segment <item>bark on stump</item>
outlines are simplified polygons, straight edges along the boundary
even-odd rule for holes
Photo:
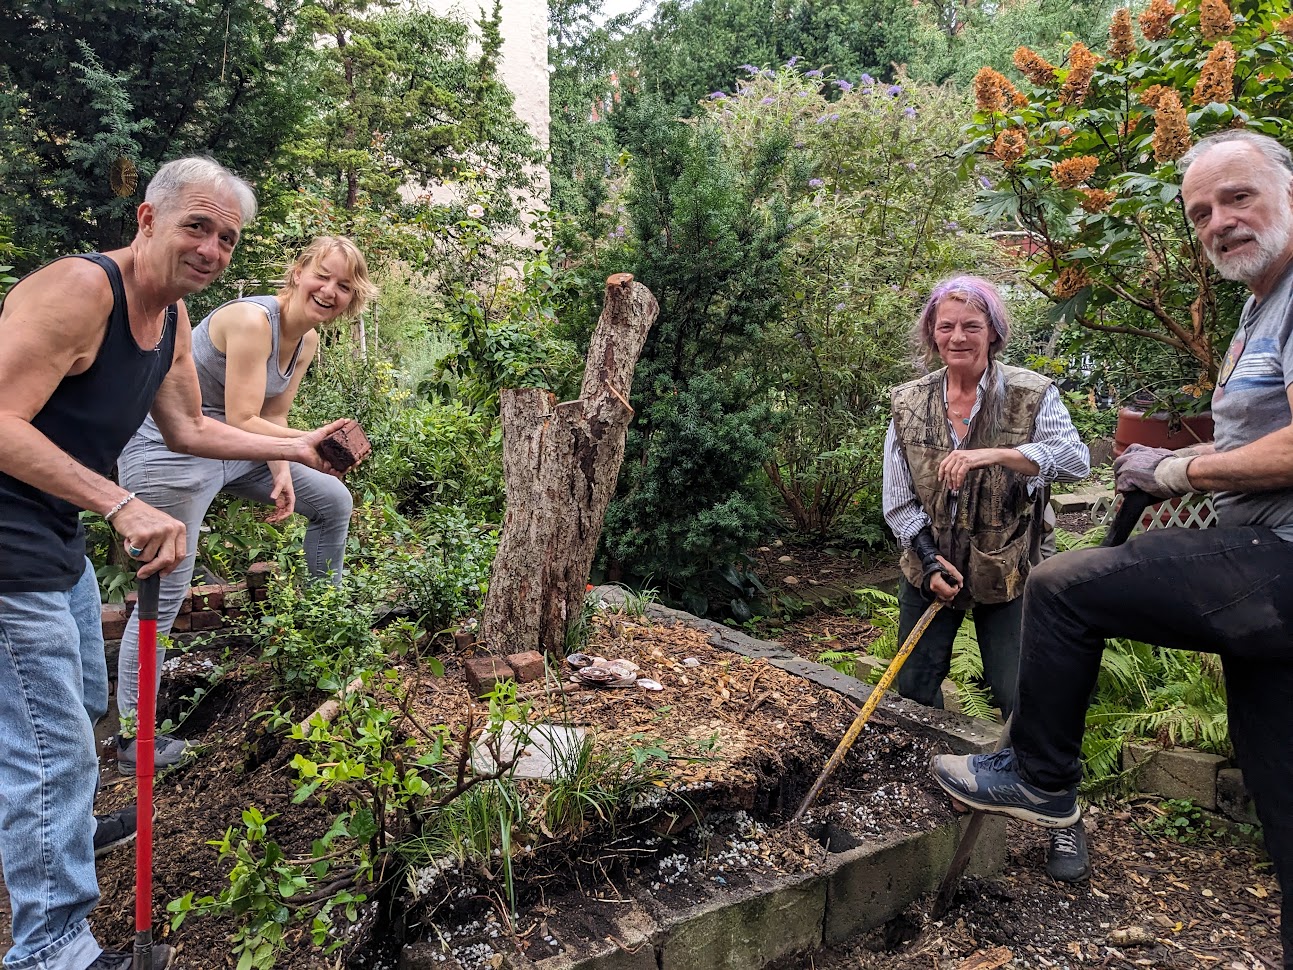
[[[607,279],[604,307],[590,344],[579,400],[558,404],[552,393],[536,388],[503,390],[501,399],[506,517],[492,570],[479,639],[489,647],[508,654],[535,648],[561,657],[569,624],[580,616],[591,566],[623,457],[627,427],[634,413],[628,401],[635,366],[658,311],[658,304],[647,288],[625,273]]]

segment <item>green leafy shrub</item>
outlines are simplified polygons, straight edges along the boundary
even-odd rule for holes
[[[778,133],[793,144],[776,186],[790,207],[794,227],[782,256],[783,314],[769,317],[759,345],[777,380],[778,409],[787,419],[773,458],[764,467],[798,531],[828,535],[865,488],[878,488],[891,387],[913,376],[910,327],[935,281],[966,266],[985,274],[1006,257],[987,237],[968,231],[973,191],[958,175],[958,162],[946,152],[970,117],[968,101],[950,89],[921,86],[899,77],[899,83],[881,84],[865,76],[857,83],[788,64],[778,71],[751,71],[731,95],[713,94],[704,111],[734,153]]]
[[[985,68],[974,79],[978,110],[962,155],[979,155],[999,164],[1000,185],[985,184],[977,210],[1008,227],[1022,227],[1025,247],[1035,254],[1031,284],[1055,302],[1057,316],[1091,330],[1179,355],[1190,366],[1176,379],[1197,396],[1210,390],[1245,296],[1241,286],[1221,281],[1202,251],[1182,207],[1175,164],[1196,137],[1242,125],[1287,142],[1293,113],[1293,42],[1285,5],[1239,0],[1232,11],[1222,0],[1181,0],[1179,7],[1157,0],[1139,17],[1143,35],[1137,39],[1127,10],[1116,12],[1107,55],[1101,59],[1080,43],[1072,45],[1065,65],[1055,66],[1023,47],[1016,52],[1015,63],[1030,81],[1021,91],[996,72]]]

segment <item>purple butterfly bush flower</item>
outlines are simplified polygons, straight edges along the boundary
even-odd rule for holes
[[[853,84],[845,79],[841,78],[836,80],[832,83],[842,92],[847,93],[852,90]]]
[[[766,105],[775,103],[775,98],[769,96],[762,99],[760,103]]]
[[[898,97],[902,92],[902,88],[898,85],[891,85],[887,90],[887,94],[892,97]]]
[[[869,74],[863,73],[858,82],[865,86],[871,86],[875,83],[873,78]]]
[[[751,64],[743,64],[738,67],[738,69],[746,72],[747,74],[754,75],[759,73],[759,69]]]
[[[980,175],[979,178],[979,183],[983,189],[992,189],[995,185],[988,177]]]
[[[818,69],[813,69],[804,73],[805,78],[819,78],[823,76],[823,72]]]
[[[828,121],[838,121],[840,116],[838,113],[832,113],[829,117]]]
[[[786,63],[786,67],[794,67],[799,59],[799,55],[793,55]]]
[[[814,178],[809,180],[807,184],[811,187],[816,188],[822,187],[824,184],[824,180],[820,178]]]
[[[712,100],[725,100],[727,97],[726,93],[722,91],[716,91],[711,93],[707,96]]]
[[[913,119],[916,117],[917,113],[915,108],[911,106],[906,107],[903,113],[906,118]]]

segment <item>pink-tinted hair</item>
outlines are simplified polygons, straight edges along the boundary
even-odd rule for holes
[[[933,367],[939,359],[933,333],[937,309],[944,300],[955,299],[984,314],[996,334],[989,347],[990,363],[1009,341],[1011,326],[1008,312],[995,285],[991,281],[972,275],[959,275],[940,281],[932,290],[918,318],[914,334],[917,347],[927,366]]]

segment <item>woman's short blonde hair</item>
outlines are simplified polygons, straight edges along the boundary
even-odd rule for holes
[[[316,237],[296,258],[287,269],[284,291],[290,292],[296,289],[298,272],[312,268],[334,253],[340,253],[346,262],[346,271],[352,282],[354,290],[351,302],[342,316],[351,319],[358,317],[368,302],[377,296],[378,288],[370,279],[365,257],[355,243],[349,237],[325,235]]]

